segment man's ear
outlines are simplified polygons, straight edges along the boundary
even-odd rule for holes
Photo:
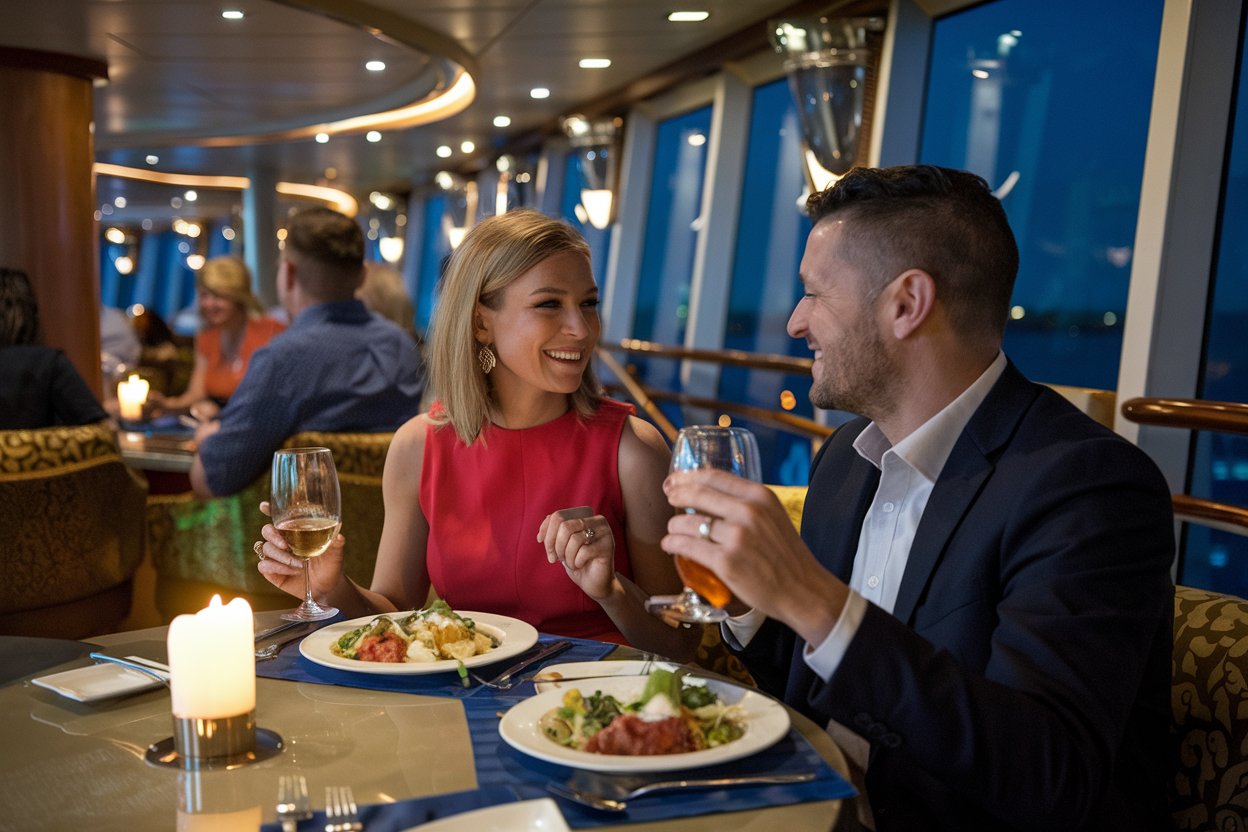
[[[893,335],[899,340],[909,337],[919,330],[933,312],[936,302],[936,289],[934,279],[926,271],[918,269],[909,269],[896,277],[884,291],[889,303],[889,312]]]

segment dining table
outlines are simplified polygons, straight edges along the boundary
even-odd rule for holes
[[[531,681],[500,692],[472,682],[466,689],[454,672],[431,676],[372,676],[331,669],[307,660],[298,638],[282,646],[274,660],[256,662],[255,725],[281,741],[267,758],[229,769],[154,765],[149,751],[174,733],[169,688],[158,685],[123,695],[80,703],[34,682],[51,674],[92,665],[91,652],[167,661],[167,625],[98,636],[82,641],[0,636],[0,829],[43,830],[94,829],[187,831],[277,829],[276,799],[282,775],[303,775],[316,816],[299,823],[298,830],[325,829],[326,787],[351,786],[368,832],[411,829],[426,821],[494,805],[551,796],[542,786],[574,772],[520,752],[499,739],[499,721],[511,707],[536,694]],[[570,828],[618,827],[633,830],[839,830],[857,827],[845,756],[825,731],[800,714],[785,707],[791,728],[775,746],[712,771],[811,770],[819,776],[809,783],[666,795],[631,802],[628,813],[609,814],[560,800],[556,802]],[[577,660],[609,663],[640,659],[638,650],[575,638],[573,648],[545,663]],[[253,619],[257,633],[280,623],[278,612],[256,612]],[[654,779],[691,776],[703,771],[675,771]],[[510,661],[479,668],[483,674],[498,671]]]

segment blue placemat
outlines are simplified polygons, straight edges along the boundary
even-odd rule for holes
[[[299,654],[299,642],[295,641],[285,646],[275,659],[256,663],[256,673],[260,677],[356,688],[464,698],[477,696],[490,690],[474,683],[466,689],[456,672],[414,675],[381,675],[339,670],[314,663]],[[571,648],[525,670],[526,675],[535,673],[546,664],[599,660],[614,650],[618,645],[590,640],[570,638]],[[478,667],[473,670],[486,678],[522,658],[523,654]],[[521,697],[534,694],[533,686],[527,683],[512,689]],[[540,635],[538,647],[563,637]]]
[[[515,802],[521,799],[510,787],[491,787],[408,800],[393,804],[381,804],[360,807],[360,818],[368,832],[401,832],[414,826],[454,815],[503,803]],[[310,820],[301,821],[299,825],[304,829],[324,829],[326,820],[324,811],[317,811]],[[261,826],[262,832],[281,832],[281,827],[276,821]]]

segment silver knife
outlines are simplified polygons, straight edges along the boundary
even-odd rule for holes
[[[550,643],[544,648],[511,666],[497,676],[490,680],[492,684],[504,684],[514,675],[535,663],[563,652],[572,646],[571,642],[566,640],[559,640]]]
[[[257,633],[254,640],[258,644],[262,641],[287,630],[300,626],[309,622],[301,620],[286,621],[281,624]]]

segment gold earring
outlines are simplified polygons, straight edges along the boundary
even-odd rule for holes
[[[488,345],[480,347],[477,355],[478,361],[483,373],[488,375],[496,365],[496,357],[494,353]]]

